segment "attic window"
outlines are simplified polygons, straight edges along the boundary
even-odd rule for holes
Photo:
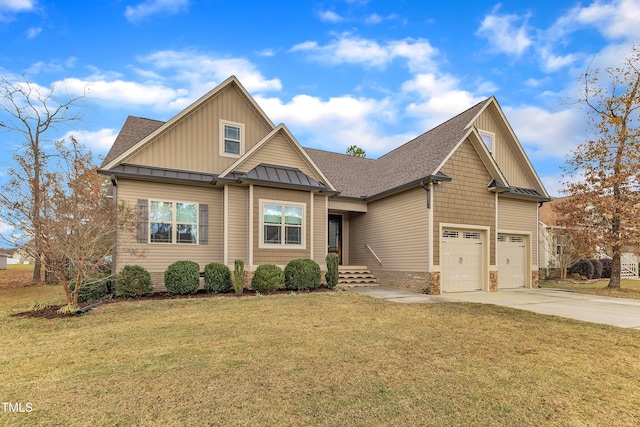
[[[495,133],[490,132],[486,131],[479,131],[480,136],[490,152],[493,152],[494,149]]]
[[[240,157],[244,152],[244,125],[245,124],[221,120],[220,123],[220,155],[224,157]]]

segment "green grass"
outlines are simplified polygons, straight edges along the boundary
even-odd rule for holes
[[[552,281],[540,281],[539,285],[544,288],[550,288],[574,290],[579,293],[589,294],[622,298],[640,299],[640,280],[635,280],[623,279],[621,282],[621,289],[611,289],[607,287],[610,280],[607,279],[590,282],[563,283]]]
[[[510,425],[640,425],[640,331],[585,323],[489,305],[465,304],[397,304],[346,292],[251,297],[136,301],[102,305],[81,317],[53,320],[1,317],[2,343],[0,347],[0,401],[32,403],[33,413],[0,413],[0,425],[180,426],[189,425],[287,426]],[[36,301],[21,301],[25,307]],[[34,295],[13,295],[17,299]]]

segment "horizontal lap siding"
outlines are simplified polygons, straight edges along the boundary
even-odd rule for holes
[[[313,253],[313,258],[318,264],[323,265],[325,264],[325,258],[328,244],[327,243],[328,236],[327,225],[327,196],[319,194],[314,194],[314,210],[313,214],[314,218],[313,223],[314,232]]]
[[[232,265],[235,260],[243,260],[247,265],[249,256],[249,231],[250,227],[249,222],[249,192],[247,187],[229,186],[228,203],[229,203],[228,220],[229,224],[228,231],[228,263]]]
[[[428,271],[428,209],[426,208],[427,194],[423,188],[416,188],[368,203],[368,213],[351,213],[349,217],[349,263],[355,265],[367,265],[373,269],[380,269],[388,271],[405,271],[424,272]],[[382,261],[382,265],[378,265],[366,248],[367,243]]]
[[[281,189],[268,187],[254,186],[253,214],[254,218],[253,234],[254,250],[254,265],[268,264],[285,265],[293,259],[310,257],[310,217],[311,213],[310,198],[311,193],[303,191]],[[306,216],[305,220],[306,226],[306,249],[263,249],[259,248],[259,243],[260,237],[259,233],[260,223],[260,199],[266,199],[287,202],[306,203]]]
[[[219,123],[221,119],[245,124],[245,150],[248,150],[271,130],[270,125],[263,120],[234,86],[229,87],[204,104],[163,133],[137,153],[124,161],[128,163],[209,173],[220,173],[234,162],[237,158],[219,157],[219,138],[220,134]]]
[[[132,209],[136,209],[138,199],[180,202],[192,202],[208,204],[208,245],[171,244],[157,243],[136,243],[136,226],[128,232],[122,231],[118,233],[118,248],[117,261],[119,271],[127,264],[137,264],[143,266],[151,273],[160,273],[165,271],[168,265],[179,260],[190,260],[198,263],[202,272],[206,264],[213,262],[222,262],[223,244],[222,228],[223,224],[223,194],[221,189],[120,179],[118,183],[118,201],[126,201]]]
[[[452,178],[452,182],[444,182],[434,186],[433,206],[434,210],[434,265],[440,265],[439,253],[440,235],[440,223],[449,223],[486,226],[491,228],[490,242],[495,241],[495,194],[486,189],[492,178],[471,144],[467,139],[456,151],[446,163],[440,171]],[[495,266],[495,247],[491,244],[490,251],[490,264]]]
[[[514,233],[518,232],[527,233],[531,233],[531,250],[532,264],[537,265],[537,250],[538,245],[537,238],[537,218],[538,202],[534,201],[519,200],[504,198],[499,198],[498,204],[499,208],[498,213],[498,229],[505,230]]]

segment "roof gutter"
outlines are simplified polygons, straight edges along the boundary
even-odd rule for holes
[[[363,196],[362,199],[366,201],[371,201],[376,200],[389,195],[395,193],[417,186],[424,188],[423,185],[427,183],[433,183],[437,184],[441,182],[450,182],[452,178],[440,172],[439,172],[434,175],[430,175],[410,182],[394,188],[376,194],[372,196]]]

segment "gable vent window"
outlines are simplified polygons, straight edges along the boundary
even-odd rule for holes
[[[483,131],[479,131],[479,133],[489,152],[493,152],[494,151],[495,141],[495,134],[491,132]]]
[[[245,124],[227,121],[220,121],[220,155],[224,157],[240,157],[244,152],[244,125]]]

